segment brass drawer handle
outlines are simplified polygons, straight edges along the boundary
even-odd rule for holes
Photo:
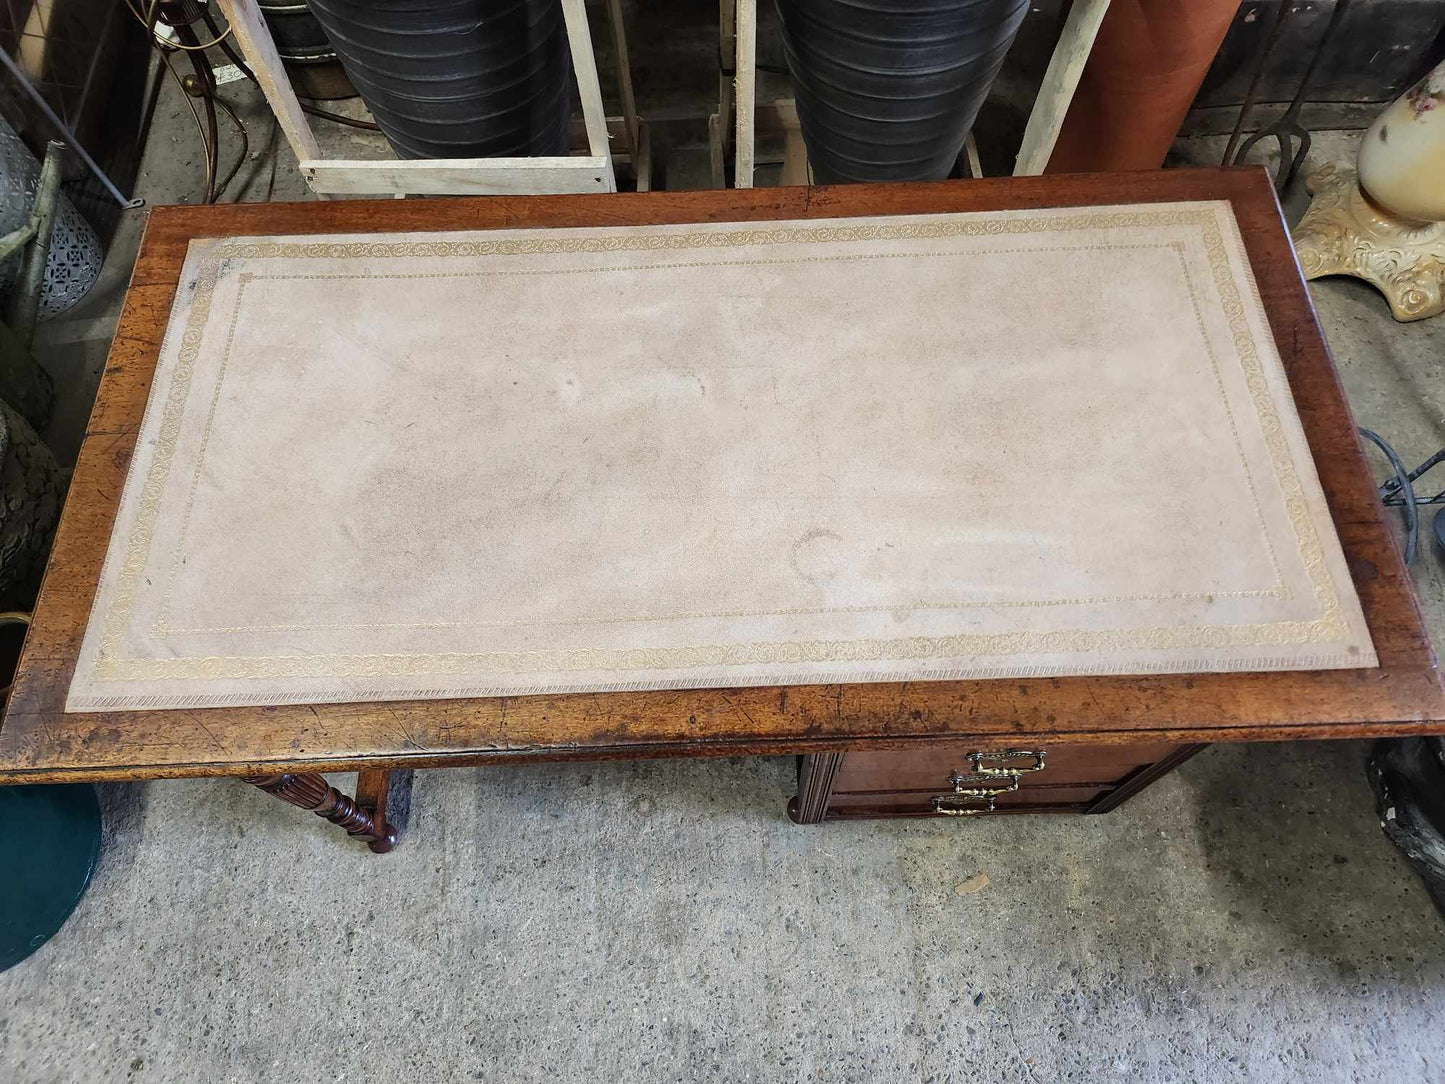
[[[998,795],[1019,790],[1022,774],[1043,770],[1045,766],[1045,751],[1004,750],[1000,751],[979,751],[968,754],[966,758],[973,766],[967,774],[956,772],[949,776],[948,781],[953,787],[953,793],[934,796],[931,801],[933,813],[947,816],[968,816],[995,811],[995,800]],[[984,761],[992,761],[1007,765],[1011,760],[1032,759],[1033,763],[1026,766],[984,767]],[[973,782],[980,776],[997,780],[1003,785],[980,787],[966,787],[965,783]]]
[[[973,764],[972,774],[1001,777],[1011,776],[1045,770],[1045,751],[1014,750],[974,751],[965,758]],[[1034,762],[1027,766],[986,767],[984,761],[993,761],[1005,765],[1011,760],[1030,758]]]
[[[1008,782],[1004,785],[983,787],[966,787],[964,783],[973,781],[973,776],[980,773],[961,774],[955,773],[948,778],[954,789],[952,793],[933,796],[932,807],[935,813],[948,816],[965,816],[994,811],[996,795],[1019,790],[1020,777],[1012,772],[1007,775]],[[984,802],[982,806],[974,806],[967,803]]]
[[[963,785],[968,782],[973,782],[973,773],[966,775],[955,773],[949,777],[948,781],[953,787],[953,795],[985,797],[1019,790],[1020,780],[1018,776],[1010,773],[1007,784],[993,786],[968,788]]]
[[[935,814],[955,817],[968,816],[994,811],[995,803],[993,794],[969,794],[961,793],[956,795],[940,795],[932,797],[932,809]],[[961,803],[982,802],[981,806],[968,806]]]

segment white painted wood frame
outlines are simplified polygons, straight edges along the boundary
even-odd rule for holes
[[[1013,175],[1034,175],[1044,172],[1109,4],[1110,0],[1074,0],[1029,118]],[[752,187],[755,160],[756,0],[735,0],[735,77],[736,101],[735,188]],[[734,0],[722,0],[722,41],[726,45],[729,35],[727,16]],[[981,176],[976,150],[966,146],[971,173]],[[726,117],[725,102],[719,114]],[[718,142],[714,140],[714,155],[716,159]]]
[[[1040,175],[1047,165],[1101,25],[1111,0],[1074,0],[1049,64],[1028,121],[1014,170],[1014,176]]]
[[[756,70],[756,0],[736,0],[735,113],[736,117],[734,188],[753,188],[755,153]]]
[[[585,9],[585,0],[561,0],[589,145],[587,156],[502,158],[394,160],[348,160],[324,158],[287,75],[256,0],[217,0],[287,139],[311,188],[324,199],[333,193],[382,196],[420,194],[494,195],[614,192],[616,184],[606,118]],[[638,124],[631,102],[630,78],[624,79],[630,137]],[[623,41],[620,17],[613,28],[614,40]],[[619,58],[625,69],[625,45],[621,45]]]

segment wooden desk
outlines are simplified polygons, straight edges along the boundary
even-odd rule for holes
[[[941,811],[974,812],[989,800],[971,801],[963,788],[1001,789],[983,767],[1014,773],[1024,785],[996,796],[998,811],[1104,811],[1210,742],[1404,735],[1445,731],[1445,693],[1407,574],[1393,542],[1265,172],[1249,169],[1023,178],[932,184],[520,198],[168,207],[152,211],[0,735],[0,783],[207,776],[240,776],[389,850],[395,837],[384,821],[388,770],[529,761],[757,754],[803,754],[795,820],[813,823],[827,816],[932,814],[954,785],[962,796]],[[986,210],[1227,198],[1233,206],[1379,658],[1380,668],[1294,672],[954,681],[534,696],[438,701],[66,714],[63,707],[189,239],[197,237],[735,221]],[[317,772],[361,771],[358,802],[337,793]]]

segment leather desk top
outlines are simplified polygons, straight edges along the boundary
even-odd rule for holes
[[[834,189],[157,209],[152,215],[0,738],[0,774],[17,779],[244,773],[255,768],[399,766],[526,758],[790,751],[971,736],[1066,733],[1072,741],[1199,740],[1436,730],[1445,714],[1438,673],[1263,174],[1233,170]],[[709,224],[772,219],[768,230]],[[457,319],[427,326],[438,305]]]

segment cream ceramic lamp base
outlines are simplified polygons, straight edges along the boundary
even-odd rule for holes
[[[1445,222],[1420,222],[1397,216],[1370,199],[1362,189],[1355,170],[1341,162],[1322,166],[1307,177],[1306,185],[1315,198],[1293,234],[1297,254],[1306,279],[1343,274],[1363,279],[1378,288],[1385,296],[1397,321],[1421,320],[1445,311]]]

